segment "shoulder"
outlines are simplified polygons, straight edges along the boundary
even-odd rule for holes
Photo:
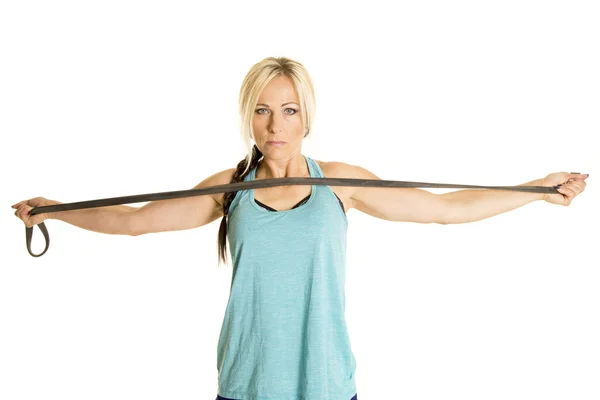
[[[348,167],[351,165],[341,162],[337,161],[324,161],[313,159],[318,165],[321,169],[326,177],[329,177],[328,174],[332,177],[339,177],[338,175],[348,171]]]
[[[321,169],[325,178],[340,178],[363,179],[379,180],[381,179],[370,171],[362,167],[338,161],[330,161],[326,162],[315,160]],[[356,200],[357,191],[361,189],[360,187],[352,186],[334,186],[332,188],[340,198],[342,198],[347,210],[357,207]]]
[[[196,188],[223,185],[230,183],[237,168],[230,168],[225,170],[218,172],[210,176],[196,186]],[[218,204],[222,205],[224,200],[224,193],[215,193],[210,195]]]
[[[326,162],[322,161],[314,160],[322,170],[325,177],[340,178],[367,179],[381,179],[374,174],[366,169],[359,166],[337,161],[330,161]]]

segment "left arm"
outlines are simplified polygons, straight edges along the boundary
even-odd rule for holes
[[[352,207],[368,214],[385,220],[423,223],[456,224],[477,221],[512,210],[534,201],[544,199],[545,193],[537,193],[510,191],[491,189],[461,190],[443,194],[435,194],[425,190],[414,188],[389,188],[367,187],[354,187],[351,195]],[[338,177],[344,177],[362,179],[381,179],[366,169],[356,166],[343,163],[337,163]],[[544,186],[544,180],[538,179],[518,186]]]
[[[470,189],[468,190],[460,190],[443,194],[440,196],[449,204],[445,218],[445,224],[457,224],[477,221],[497,215],[520,207],[537,200],[544,200],[545,193],[522,192],[491,189]],[[516,186],[544,186],[543,178]]]

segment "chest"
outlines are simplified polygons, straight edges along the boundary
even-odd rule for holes
[[[312,194],[312,187],[309,185],[295,185],[291,186],[281,186],[268,188],[254,189],[254,198],[260,202],[269,206],[278,211],[290,210],[297,204],[306,197]],[[350,192],[347,188],[340,186],[331,186],[332,190],[342,202],[346,211],[350,209]],[[335,177],[332,169],[329,169],[326,162],[319,162],[319,166],[323,173],[324,177],[329,178]]]
[[[339,202],[334,197],[328,187],[321,185],[317,185],[313,188],[307,185],[311,198],[300,207],[290,206],[288,210],[280,209],[275,209],[279,212],[268,211],[262,206],[256,203],[257,196],[253,196],[252,191],[245,191],[230,209],[228,221],[228,235],[231,248],[235,251],[245,251],[249,258],[257,257],[261,259],[270,254],[277,259],[285,252],[302,253],[301,249],[305,249],[308,255],[312,251],[322,246],[339,248],[343,243],[348,223],[345,213],[341,210]],[[281,203],[276,201],[270,201],[274,206]]]
[[[304,186],[295,185],[286,190],[280,190],[287,187],[277,187],[271,188],[255,189],[254,198],[258,201],[269,206],[278,211],[290,210],[303,199],[312,194],[312,187],[308,185]]]

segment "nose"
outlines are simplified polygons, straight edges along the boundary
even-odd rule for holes
[[[283,121],[283,117],[281,116],[277,116],[275,112],[275,115],[270,119],[268,127],[269,132],[273,133],[277,133],[282,131]]]

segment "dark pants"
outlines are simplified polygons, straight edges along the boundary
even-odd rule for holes
[[[216,400],[234,400],[236,399],[231,399],[222,397],[218,395],[217,396]],[[350,400],[358,400],[357,395],[356,393]]]

